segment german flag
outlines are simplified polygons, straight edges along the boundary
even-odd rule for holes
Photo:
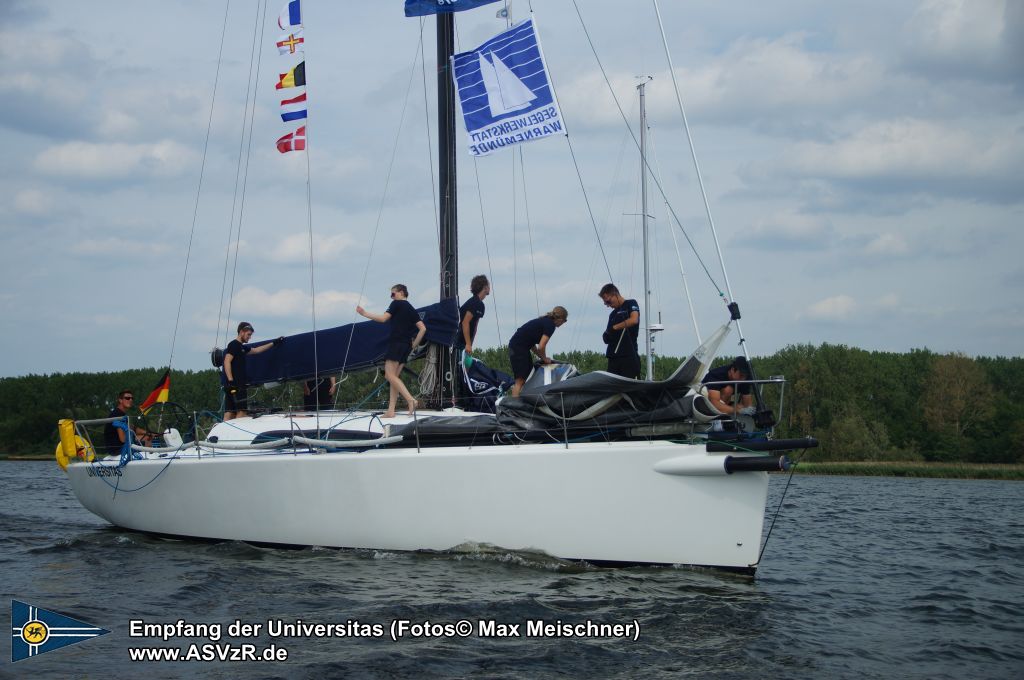
[[[304,60],[291,70],[284,74],[279,74],[279,82],[274,89],[279,89],[303,86],[306,85],[304,67]]]
[[[159,380],[155,388],[146,399],[139,408],[144,415],[157,403],[164,403],[168,401],[169,397],[170,378],[169,373],[170,369],[167,369],[163,375]]]

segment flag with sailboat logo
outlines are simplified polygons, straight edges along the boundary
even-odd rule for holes
[[[468,135],[470,155],[479,156],[520,143],[566,133],[548,74],[533,18],[518,24],[487,41],[474,50],[452,56],[453,75]]]
[[[405,0],[405,13],[407,17],[428,15],[432,14],[460,12],[496,2],[499,0]]]

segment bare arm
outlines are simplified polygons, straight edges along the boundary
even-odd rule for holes
[[[418,328],[418,333],[412,342],[412,346],[413,348],[417,347],[424,336],[426,332],[426,327],[423,321],[421,320],[416,323],[416,327]]]
[[[612,330],[622,330],[629,327],[636,326],[639,324],[639,312],[634,311],[630,314],[629,318],[620,323],[612,325]]]
[[[225,354],[223,362],[224,371],[226,379],[229,384],[235,381],[234,380],[232,369],[232,364],[234,356],[233,354]]]
[[[707,387],[707,397],[712,406],[721,413],[732,414],[738,413],[740,405],[735,406],[726,402],[724,399],[721,388]],[[744,399],[750,400],[751,395],[743,395],[743,399],[739,400],[742,406]]]
[[[390,320],[391,314],[387,312],[380,314],[376,314],[366,311],[362,306],[357,306],[356,309],[357,313],[366,318],[381,323],[385,323]]]
[[[538,345],[532,350],[541,360],[544,364],[548,364],[552,363],[552,360],[546,356],[546,346],[550,338],[548,335],[543,335]]]
[[[461,329],[465,343],[465,348],[467,353],[472,353],[472,343],[470,333],[471,319],[472,321],[473,316],[472,312],[467,311],[464,315],[461,324]]]
[[[253,347],[252,346],[248,353],[254,354],[258,354],[264,352],[274,346],[276,341],[269,341],[265,343],[258,346]]]

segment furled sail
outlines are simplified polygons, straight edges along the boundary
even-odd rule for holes
[[[246,358],[246,385],[254,385],[293,380],[313,379],[317,374],[327,375],[368,369],[381,364],[387,347],[390,326],[372,320],[316,331],[314,352],[314,332],[286,336],[283,342],[269,351],[258,354],[249,354]],[[427,328],[425,341],[448,347],[452,345],[458,331],[459,312],[457,298],[448,298],[435,304],[416,309]]]
[[[498,402],[497,421],[507,427],[528,430],[558,427],[565,420],[578,424],[605,427],[643,425],[677,421],[689,417],[693,409],[693,388],[697,386],[713,359],[719,346],[731,328],[731,322],[722,326],[688,357],[668,379],[661,381],[635,380],[600,371],[578,376],[532,389],[528,383],[518,398],[507,397]]]

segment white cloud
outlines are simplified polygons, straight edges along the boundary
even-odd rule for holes
[[[931,120],[905,118],[872,123],[841,139],[830,143],[806,142],[797,144],[787,165],[790,169],[807,176],[847,179],[902,178],[917,179],[949,179],[962,178],[1004,180],[1008,173],[1019,175],[1024,169],[1024,137],[1020,129],[1001,129],[976,132]]]
[[[909,246],[900,234],[884,233],[877,236],[873,239],[865,246],[864,251],[865,255],[890,256],[900,256],[905,255],[910,252]]]
[[[112,237],[110,238],[84,240],[74,244],[71,248],[72,253],[83,255],[105,255],[114,258],[146,256],[161,256],[167,254],[171,249],[166,243],[155,243],[142,240],[130,240]]]
[[[168,178],[192,169],[196,164],[195,154],[185,146],[172,140],[164,140],[150,144],[127,144],[121,143],[101,144],[86,142],[71,142],[48,148],[38,155],[34,164],[35,169],[46,175],[81,179],[124,179],[144,177],[155,178]]]
[[[847,295],[837,295],[819,301],[810,305],[802,315],[813,320],[836,321],[843,321],[849,319],[857,310],[858,304],[853,298]]]
[[[301,231],[284,237],[275,245],[268,248],[261,248],[256,251],[258,255],[270,261],[278,263],[305,263],[309,261],[310,253],[309,238],[308,234]],[[327,236],[314,233],[314,250],[316,261],[322,264],[331,259],[339,256],[354,243],[353,237],[346,233]],[[248,242],[246,250],[250,250]]]
[[[44,216],[50,214],[54,209],[54,204],[51,196],[41,190],[35,189],[26,189],[16,193],[13,204],[15,209],[22,214],[32,216]]]
[[[990,65],[1002,58],[1003,39],[1006,28],[1007,0],[924,0],[906,23],[906,32],[910,49],[919,58],[939,64],[973,64]]]
[[[276,291],[268,291],[255,287],[244,287],[233,296],[233,313],[237,316],[254,316],[285,317],[309,315],[311,310],[310,296],[308,292],[297,289],[284,289]],[[358,293],[331,290],[317,292],[316,303],[318,316],[341,318],[355,317],[354,309],[361,299]]]

